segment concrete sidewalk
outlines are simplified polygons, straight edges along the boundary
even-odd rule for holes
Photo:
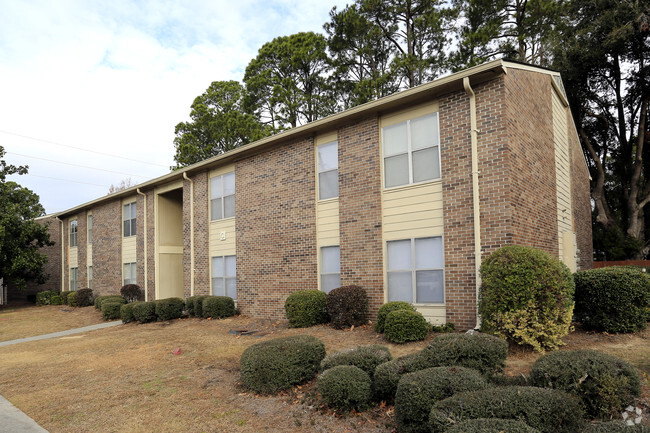
[[[0,347],[21,343],[26,342],[55,338],[101,329],[121,325],[123,321],[119,320],[117,321],[107,322],[94,325],[57,332],[43,335],[12,340],[0,342]]]

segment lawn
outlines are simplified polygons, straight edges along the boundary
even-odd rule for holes
[[[57,339],[18,344],[0,348],[0,393],[51,432],[206,432],[223,431],[246,432],[391,432],[394,428],[392,408],[381,408],[358,414],[338,416],[314,404],[314,386],[310,384],[276,397],[259,397],[238,387],[239,356],[248,345],[274,337],[307,333],[323,339],[329,352],[363,344],[379,343],[387,345],[395,357],[419,350],[430,341],[401,345],[387,343],[368,326],[340,332],[324,325],[306,329],[288,329],[285,323],[236,317],[223,320],[188,319],[143,325],[131,324]],[[566,338],[567,348],[591,348],[621,356],[643,370],[646,376],[650,373],[650,331],[638,334],[615,336],[577,332]],[[59,306],[25,308],[13,311],[0,311],[0,319],[12,317],[12,322],[0,320],[1,336],[8,335],[12,323],[39,322],[40,329],[52,332],[60,313],[80,315],[80,326],[101,321],[100,314],[92,307],[66,312]],[[539,354],[514,348],[508,360],[507,373],[512,374],[526,373]],[[241,329],[258,330],[258,334],[237,337],[228,331]],[[178,346],[183,352],[178,355],[171,354]]]

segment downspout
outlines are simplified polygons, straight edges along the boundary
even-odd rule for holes
[[[60,223],[61,241],[61,291],[65,291],[64,279],[65,271],[64,248],[64,224],[62,220],[57,216],[54,218]]]
[[[468,77],[463,78],[463,84],[466,92],[469,96],[470,100],[471,148],[472,170],[473,213],[474,225],[474,244],[475,266],[475,284],[476,306],[476,329],[480,328],[481,321],[478,310],[479,296],[481,281],[479,272],[481,263],[480,212],[479,189],[478,146],[478,136],[476,106],[476,98]]]
[[[195,287],[195,271],[194,242],[194,182],[188,177],[186,172],[183,172],[183,178],[190,182],[190,242],[191,264],[190,262],[191,270],[191,285],[190,283],[191,290],[190,294],[194,297]]]
[[[148,301],[148,250],[147,221],[147,198],[146,194],[142,193],[138,187],[136,190],[137,194],[144,196],[144,204],[143,208],[144,216],[143,226],[144,228],[144,246],[143,250],[144,256],[144,287],[145,301]]]

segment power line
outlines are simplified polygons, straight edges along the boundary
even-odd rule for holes
[[[149,165],[168,168],[167,166],[160,164],[153,163],[139,160],[117,155],[86,149],[79,147],[64,144],[55,142],[49,140],[37,138],[8,131],[0,130],[0,133],[10,135],[27,139],[51,144],[59,146],[73,149],[96,154],[115,158],[122,159]]]
[[[65,182],[75,183],[82,184],[99,187],[106,188],[110,188],[110,186],[91,183],[60,178],[45,176],[28,173],[24,174],[27,176],[31,176],[41,178],[55,180]]]

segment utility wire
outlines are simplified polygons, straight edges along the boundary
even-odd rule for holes
[[[105,188],[110,188],[110,186],[91,183],[66,179],[59,178],[46,176],[38,175],[30,173],[26,173],[25,176],[30,176],[47,179],[55,180],[65,182],[75,183],[93,186]]]
[[[104,169],[86,166],[82,165],[53,160],[39,157],[31,156],[7,151],[6,154],[10,154],[23,157],[36,159],[54,163],[67,165],[71,166],[84,168],[94,170],[107,172],[117,174],[134,177],[147,178],[146,176],[132,174],[120,172]]]

